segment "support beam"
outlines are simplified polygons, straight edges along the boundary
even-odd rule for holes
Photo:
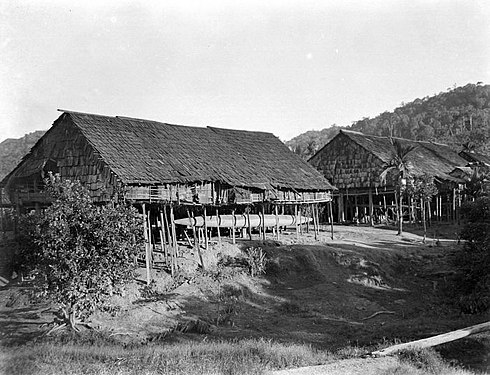
[[[374,226],[374,214],[373,201],[373,197],[372,188],[369,188],[369,197],[368,195],[369,203],[369,220],[370,226]]]
[[[169,244],[170,260],[171,276],[173,277],[175,272],[174,265],[174,259],[173,242],[173,238],[171,234],[170,226],[169,221],[167,218],[166,206],[164,206],[163,211],[164,223],[167,235],[168,243]]]
[[[165,264],[168,266],[168,255],[166,243],[166,237],[165,233],[164,224],[163,214],[161,210],[160,211],[160,219],[159,223],[160,235],[160,240],[162,248],[162,250],[164,253]]]
[[[233,209],[232,212],[232,244],[236,244],[235,231],[236,220],[235,213],[235,209]]]
[[[145,249],[146,277],[147,285],[149,285],[151,281],[150,266],[150,256],[148,239],[148,235],[146,207],[145,203],[142,204],[143,218],[144,235],[145,239]]]
[[[203,224],[204,234],[205,246],[205,250],[208,251],[208,231],[206,218],[207,214],[206,206],[204,206],[203,209],[203,214],[204,220]]]
[[[217,228],[218,244],[220,248],[221,246],[221,241],[220,224],[220,219],[219,212],[218,208],[216,208],[216,212]]]
[[[172,249],[173,257],[173,267],[174,271],[176,270],[177,262],[176,257],[177,259],[178,248],[177,250],[178,245],[177,244],[176,231],[174,217],[174,212],[173,205],[170,205],[170,223],[172,238],[173,245]]]
[[[334,237],[334,233],[333,216],[333,205],[331,200],[329,203],[330,225],[331,227],[331,238],[333,241]]]
[[[265,205],[263,202],[261,205],[261,209],[262,227],[262,235],[263,241],[266,241],[266,234],[265,217]]]

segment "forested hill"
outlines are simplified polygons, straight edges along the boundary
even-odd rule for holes
[[[485,153],[490,153],[490,85],[470,84],[462,87],[458,87],[431,97],[418,98],[409,103],[404,103],[392,112],[385,112],[373,118],[364,118],[344,128],[370,134],[384,136],[389,136],[428,141],[435,141],[452,145],[457,149],[468,148]],[[291,149],[306,159],[310,157],[336,134],[338,126],[317,131],[310,131],[297,136],[286,143]]]
[[[0,143],[0,181],[17,166],[23,156],[27,154],[40,137],[46,132],[44,131],[35,131],[24,136],[18,139],[9,138]]]

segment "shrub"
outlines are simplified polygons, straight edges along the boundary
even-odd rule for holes
[[[466,203],[462,208],[462,213],[466,222],[461,232],[461,238],[466,240],[464,247],[457,251],[455,255],[455,265],[460,271],[456,281],[457,300],[462,311],[466,313],[479,313],[484,312],[490,308],[490,274],[488,271],[490,268],[490,197],[481,197],[473,202]]]
[[[77,181],[73,182],[52,176],[46,182],[46,191],[53,199],[52,203],[42,214],[31,213],[20,218],[19,234],[18,241],[20,246],[19,267],[24,271],[39,270],[43,287],[43,293],[53,297],[62,307],[65,317],[75,329],[75,318],[86,318],[96,307],[104,305],[104,297],[117,291],[122,284],[133,277],[134,261],[142,239],[141,219],[136,210],[129,206],[112,204],[97,206],[92,203],[88,191]]]
[[[254,248],[251,247],[246,250],[246,254],[247,256],[246,261],[248,265],[250,276],[254,277],[258,275],[265,274],[266,270],[267,260],[265,252],[260,247]]]
[[[407,349],[402,351],[397,354],[398,357],[402,363],[407,363],[417,368],[433,374],[442,374],[447,368],[440,354],[432,349],[426,349],[415,348],[411,349]]]

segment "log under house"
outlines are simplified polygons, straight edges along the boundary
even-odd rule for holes
[[[362,222],[370,224],[385,222],[389,218],[395,220],[397,199],[396,186],[393,176],[389,174],[385,184],[381,181],[380,176],[390,163],[395,155],[395,149],[390,138],[363,134],[358,132],[341,130],[336,136],[307,161],[322,173],[334,185],[338,188],[333,195],[334,217],[337,222]],[[402,146],[412,146],[413,148],[407,156],[413,176],[429,175],[433,177],[439,193],[427,204],[427,210],[421,210],[421,202],[405,197],[403,211],[409,221],[417,220],[424,211],[429,220],[452,221],[457,220],[462,197],[462,189],[465,179],[452,173],[455,169],[466,166],[468,162],[455,152],[450,146],[437,143],[416,141],[396,138]]]
[[[162,252],[163,261],[173,271],[178,250],[177,241],[186,241],[200,250],[199,241],[207,248],[210,234],[219,240],[226,234],[234,242],[237,236],[250,238],[257,233],[264,240],[271,231],[276,239],[282,226],[292,226],[299,234],[304,226],[312,225],[317,235],[320,212],[318,205],[331,201],[333,186],[317,170],[293,153],[272,133],[234,130],[210,127],[195,127],[167,124],[154,121],[123,117],[114,117],[68,111],[63,111],[61,115],[18,165],[1,183],[12,204],[18,211],[39,210],[50,204],[43,192],[43,182],[49,172],[59,174],[62,179],[80,180],[89,190],[93,201],[103,203],[113,199],[128,201],[137,206],[144,218],[147,269],[151,268],[155,258],[152,253],[157,249]]]

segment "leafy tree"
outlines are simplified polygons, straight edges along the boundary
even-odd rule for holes
[[[481,197],[472,202],[466,202],[462,207],[462,214],[466,222],[461,232],[461,238],[466,239],[465,246],[456,251],[456,255],[454,259],[454,264],[460,271],[459,276],[456,281],[457,300],[462,311],[468,313],[479,313],[487,311],[490,307],[490,273],[488,272],[490,268],[490,197]]]
[[[464,193],[474,199],[485,195],[487,187],[490,183],[490,172],[488,168],[480,167],[475,167],[471,176],[469,180],[465,183]]]
[[[60,305],[66,320],[63,326],[68,324],[76,330],[76,323],[85,318],[97,307],[103,306],[105,298],[118,290],[123,283],[133,277],[134,259],[142,242],[142,230],[141,219],[136,210],[130,206],[110,204],[101,206],[94,205],[91,201],[88,190],[77,181],[62,180],[51,175],[46,181],[46,191],[53,200],[52,204],[42,213],[31,213],[21,217],[19,242],[21,250],[19,260],[21,269],[25,271],[37,270],[42,277],[43,294],[53,297]]]
[[[403,193],[406,188],[407,179],[411,178],[411,171],[412,167],[408,157],[409,153],[416,147],[409,145],[405,146],[396,139],[390,138],[393,146],[392,157],[389,163],[379,176],[383,184],[386,184],[386,181],[388,174],[392,174],[395,185],[395,199],[397,207],[398,236],[403,232],[403,198],[402,200]]]
[[[407,193],[415,199],[420,201],[421,207],[421,216],[423,224],[424,230],[424,237],[423,241],[425,244],[427,232],[426,211],[426,207],[432,199],[439,192],[434,182],[434,177],[426,174],[423,175],[414,177],[410,181],[410,183],[407,189]]]

